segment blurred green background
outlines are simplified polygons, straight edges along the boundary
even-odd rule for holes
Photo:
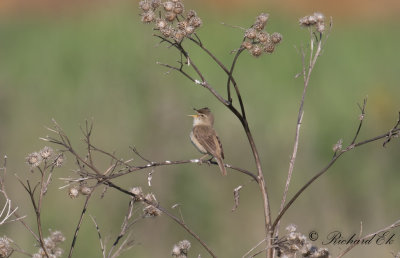
[[[79,126],[89,119],[94,121],[93,143],[126,159],[134,156],[128,146],[136,146],[144,156],[156,161],[189,159],[201,157],[188,140],[193,121],[185,115],[193,113],[191,108],[209,106],[217,116],[215,126],[223,142],[227,163],[255,171],[254,162],[243,131],[235,117],[212,97],[204,88],[195,85],[177,73],[156,65],[156,61],[173,64],[180,58],[175,50],[159,43],[152,35],[151,25],[141,24],[136,1],[112,1],[56,6],[44,2],[39,6],[19,3],[17,7],[4,4],[0,21],[0,156],[8,155],[6,185],[14,204],[19,206],[19,213],[28,215],[27,221],[34,226],[35,218],[27,196],[13,174],[35,180],[24,160],[27,154],[41,149],[46,144],[38,139],[50,133],[44,128],[51,125],[51,118],[55,118],[67,133],[78,150],[85,150]],[[334,27],[312,76],[306,102],[298,156],[289,195],[293,195],[306,181],[327,164],[332,156],[332,145],[342,138],[345,145],[350,142],[358,126],[359,104],[368,95],[366,119],[359,140],[383,134],[394,125],[400,111],[399,22],[391,5],[366,5],[369,9],[359,8],[356,1],[343,9],[310,1],[301,4],[290,1],[268,5],[261,0],[247,3],[202,2],[186,0],[185,9],[195,9],[204,22],[199,34],[204,44],[228,65],[233,57],[230,51],[239,47],[242,37],[242,30],[221,25],[221,22],[247,27],[261,11],[271,13],[267,31],[283,33],[283,41],[273,54],[256,59],[246,53],[241,56],[235,72],[245,103],[250,124],[262,159],[274,217],[278,211],[287,173],[303,80],[293,78],[301,69],[301,59],[295,47],[308,44],[308,31],[298,26],[298,17],[322,10],[326,16],[333,16]],[[359,232],[362,220],[364,233],[373,232],[400,218],[399,199],[399,160],[400,146],[397,139],[382,149],[382,142],[372,143],[348,153],[302,195],[282,220],[282,233],[287,224],[295,223],[304,235],[315,229],[323,237],[333,230],[341,230],[346,237]],[[240,257],[263,238],[262,204],[257,185],[242,174],[230,171],[228,177],[221,177],[217,167],[184,165],[155,168],[152,188],[147,186],[147,170],[116,181],[124,187],[142,186],[146,192],[153,192],[162,205],[169,207],[178,202],[186,223],[221,257]],[[192,241],[190,257],[209,257],[197,242],[165,215],[154,219],[146,219],[135,225],[132,232],[135,246],[122,257],[169,257],[173,244],[183,239]],[[68,237],[62,248],[68,250],[85,198],[70,200],[66,190],[57,190],[64,183],[57,178],[72,176],[73,158],[69,156],[67,165],[56,173],[43,205],[43,228],[59,229]],[[109,247],[117,236],[129,199],[111,189],[100,200],[101,188],[92,199],[87,213],[95,216]],[[74,257],[100,257],[101,253],[95,227],[87,216],[82,226]],[[225,95],[226,76],[202,52],[185,42],[197,64],[217,91]],[[392,257],[391,253],[400,251],[400,230],[394,230],[396,237],[393,245],[356,247],[347,257]],[[36,252],[33,239],[19,223],[0,226],[0,235],[6,234],[28,252]],[[233,189],[242,184],[247,184],[241,191],[239,209],[232,213]],[[335,255],[346,247],[328,245],[328,249]],[[321,246],[320,239],[314,244]]]

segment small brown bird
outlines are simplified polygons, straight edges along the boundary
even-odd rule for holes
[[[221,171],[222,175],[227,175],[226,169],[223,162],[224,156],[222,145],[213,127],[214,121],[214,117],[209,108],[205,107],[206,108],[196,109],[197,115],[189,115],[194,118],[193,123],[193,128],[190,134],[191,141],[194,145],[201,153],[206,154],[201,160],[208,155],[213,156],[216,160],[218,164]]]

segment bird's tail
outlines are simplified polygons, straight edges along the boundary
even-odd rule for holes
[[[223,161],[222,158],[216,158],[216,160],[218,164],[220,169],[223,176],[226,176],[227,174],[227,172]]]

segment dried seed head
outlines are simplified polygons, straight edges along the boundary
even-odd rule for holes
[[[151,203],[156,204],[157,202],[155,195],[152,193],[148,193],[144,198],[147,202]]]
[[[282,39],[282,35],[280,33],[276,32],[275,32],[271,35],[271,39],[272,43],[276,44],[280,43]]]
[[[263,13],[262,13],[258,16],[257,16],[255,24],[256,23],[261,23],[265,25],[267,23],[269,16],[269,14]]]
[[[316,30],[321,33],[323,33],[325,30],[325,25],[322,21],[322,23],[318,22],[316,26]]]
[[[177,30],[175,31],[173,36],[175,41],[180,42],[183,40],[186,35],[186,32],[183,30]]]
[[[69,193],[68,193],[70,197],[71,198],[73,199],[78,197],[79,195],[79,188],[76,186],[71,187],[69,189]]]
[[[252,26],[255,30],[260,31],[262,31],[264,29],[265,25],[266,24],[261,23],[257,22],[259,23],[252,24],[254,25]]]
[[[201,26],[202,25],[202,21],[199,17],[195,16],[196,17],[192,17],[189,21],[189,24],[194,27],[197,28]]]
[[[160,210],[155,207],[151,205],[146,206],[143,210],[143,211],[146,217],[154,217],[159,216],[163,213]]]
[[[186,21],[180,21],[179,23],[178,21],[177,27],[182,30],[186,30],[184,29],[188,26],[188,22]]]
[[[39,151],[40,155],[43,159],[47,159],[51,157],[53,153],[53,149],[49,147],[45,146],[42,150]]]
[[[315,16],[306,16],[299,19],[299,21],[300,25],[303,26],[311,26],[316,24],[317,22],[317,20]]]
[[[13,248],[11,246],[12,240],[6,236],[4,236],[0,238],[0,257],[9,257],[13,251]]]
[[[317,22],[323,23],[325,19],[325,17],[322,13],[316,12],[312,15],[315,17],[315,18]]]
[[[192,18],[197,16],[197,13],[193,10],[189,10],[186,14],[186,19],[189,20]]]
[[[176,13],[169,11],[171,12],[166,12],[165,15],[165,19],[170,22],[174,21],[176,17]]]
[[[42,157],[39,153],[35,152],[34,152],[30,154],[26,157],[26,161],[32,168],[35,167],[36,167],[40,165],[42,161]]]
[[[175,3],[182,2],[180,0],[170,0]]]
[[[54,163],[56,167],[61,167],[65,162],[66,158],[63,153],[59,153],[61,154],[57,154],[59,155],[55,158]]]
[[[256,36],[257,40],[263,43],[265,43],[269,41],[269,37],[268,33],[267,33],[263,31],[260,32],[256,34],[258,35]]]
[[[195,28],[192,26],[187,26],[185,29],[186,34],[190,35],[191,34],[195,31]]]
[[[251,55],[256,56],[254,57],[259,57],[262,53],[262,48],[258,45],[254,45],[252,49],[250,51]]]
[[[152,0],[151,2],[151,6],[153,9],[154,10],[158,8],[161,4],[161,0]]]
[[[191,246],[191,243],[187,240],[183,240],[173,246],[172,252],[172,256],[175,257],[181,257],[179,258],[187,257],[188,252]]]
[[[149,23],[155,20],[155,13],[151,10],[148,11],[144,13],[142,13],[142,16],[141,21],[144,23]]]
[[[160,31],[163,35],[163,36],[167,38],[171,36],[172,36],[172,35],[174,31],[172,27],[170,26],[165,27],[167,28],[160,29]]]
[[[257,31],[253,28],[250,28],[246,30],[245,34],[245,38],[251,39],[255,39],[257,35]]]
[[[134,195],[134,199],[137,201],[139,201],[143,200],[143,192],[141,187],[134,187],[129,191]]]
[[[139,3],[139,7],[145,12],[149,11],[151,8],[151,3],[150,3],[146,0],[141,1]]]
[[[172,2],[168,1],[163,3],[164,9],[165,11],[169,12],[173,10],[175,6],[176,5]]]
[[[62,233],[61,231],[52,231],[50,236],[53,242],[57,243],[62,242],[64,242],[66,239]]]
[[[286,229],[287,231],[291,232],[295,232],[297,230],[297,226],[293,224],[291,224],[287,226]]]
[[[267,43],[264,47],[263,50],[264,52],[269,53],[273,53],[275,49],[275,45],[271,43]]]
[[[173,12],[177,14],[179,14],[183,13],[184,9],[184,7],[182,3],[181,2],[177,2],[176,4],[175,2],[175,7],[173,8]]]
[[[252,43],[248,41],[244,41],[242,44],[242,47],[246,48],[244,49],[250,50],[253,46],[253,44]]]
[[[166,28],[168,24],[166,20],[158,18],[156,20],[156,28],[160,30]]]
[[[79,190],[82,195],[88,195],[92,193],[92,188],[89,187],[85,185],[84,185],[82,186],[81,186]]]

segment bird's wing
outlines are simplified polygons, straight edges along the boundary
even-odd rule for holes
[[[222,159],[224,159],[224,154],[222,144],[218,136],[219,135],[216,135],[216,139],[218,144],[220,148],[221,154]]]
[[[215,157],[223,156],[222,151],[222,150],[219,139],[218,139],[214,130],[214,129],[204,126],[195,126],[193,129],[193,133],[196,138],[201,145],[205,148],[208,153]]]

